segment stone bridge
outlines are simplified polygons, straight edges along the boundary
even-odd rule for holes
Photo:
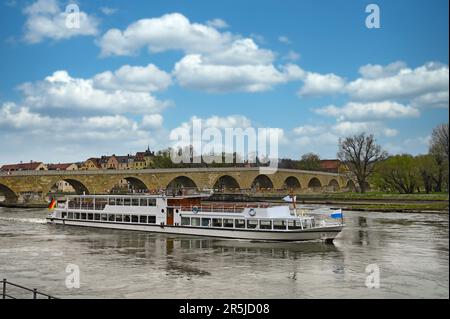
[[[78,194],[102,194],[109,193],[121,180],[125,180],[139,190],[154,191],[174,187],[194,187],[200,189],[242,190],[266,191],[275,190],[293,190],[297,192],[320,191],[336,191],[342,189],[354,189],[353,181],[342,175],[333,173],[284,169],[278,169],[277,173],[265,175],[261,173],[259,168],[184,168],[182,169],[151,169],[129,170],[85,170],[63,171],[19,171],[7,173],[0,173],[0,191],[9,203],[36,201],[44,201],[53,186],[60,181],[65,181],[71,185]]]

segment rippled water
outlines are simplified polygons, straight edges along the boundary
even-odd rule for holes
[[[347,226],[333,245],[318,242],[282,243],[254,242],[156,234],[137,232],[54,226],[45,224],[46,210],[20,210],[0,207],[0,277],[64,298],[412,298],[449,298],[449,241],[448,214],[413,214],[344,212]],[[77,289],[66,289],[67,264],[77,264],[80,270],[81,286]],[[380,270],[380,289],[370,289],[366,287],[366,267],[370,264],[376,264]]]

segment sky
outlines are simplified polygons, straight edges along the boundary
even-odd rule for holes
[[[448,1],[370,1],[352,0],[218,1],[196,0],[192,1],[142,0],[118,1],[0,0],[0,165],[22,161],[72,162],[102,155],[134,153],[148,148],[158,150],[172,145],[177,136],[189,134],[194,121],[223,132],[227,128],[271,128],[278,139],[278,156],[298,159],[303,153],[314,152],[324,158],[335,158],[339,138],[362,132],[374,134],[379,144],[390,153],[426,154],[432,129],[441,123],[448,122],[449,98],[448,37]],[[379,28],[368,28],[366,6],[374,2],[379,8]],[[74,3],[78,9],[78,19],[71,19]]]

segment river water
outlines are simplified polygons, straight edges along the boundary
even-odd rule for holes
[[[416,214],[360,212],[345,212],[346,227],[332,245],[318,242],[284,243],[254,242],[168,235],[47,225],[45,221],[47,209],[13,209],[0,207],[0,277],[63,298],[449,298],[449,214]],[[66,288],[67,266],[79,268],[80,288]],[[367,288],[366,283],[367,275],[375,279],[369,282],[376,286],[378,272],[379,288]],[[376,272],[369,274],[366,270],[367,265]],[[18,297],[31,297],[13,291]]]

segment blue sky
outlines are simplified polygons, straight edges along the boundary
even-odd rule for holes
[[[40,160],[48,162],[75,161],[104,154],[136,152],[146,147],[160,149],[170,145],[170,136],[189,126],[191,118],[201,119],[206,127],[270,127],[279,129],[280,156],[296,158],[307,152],[317,152],[324,158],[335,158],[338,137],[365,131],[373,134],[390,153],[407,152],[416,154],[425,152],[432,128],[448,119],[448,1],[375,1],[380,9],[381,29],[368,29],[365,24],[367,1],[170,1],[76,1],[81,13],[80,28],[68,29],[64,27],[65,7],[72,2],[52,0],[26,1],[3,0],[0,4],[0,149],[0,164],[19,161]]]

